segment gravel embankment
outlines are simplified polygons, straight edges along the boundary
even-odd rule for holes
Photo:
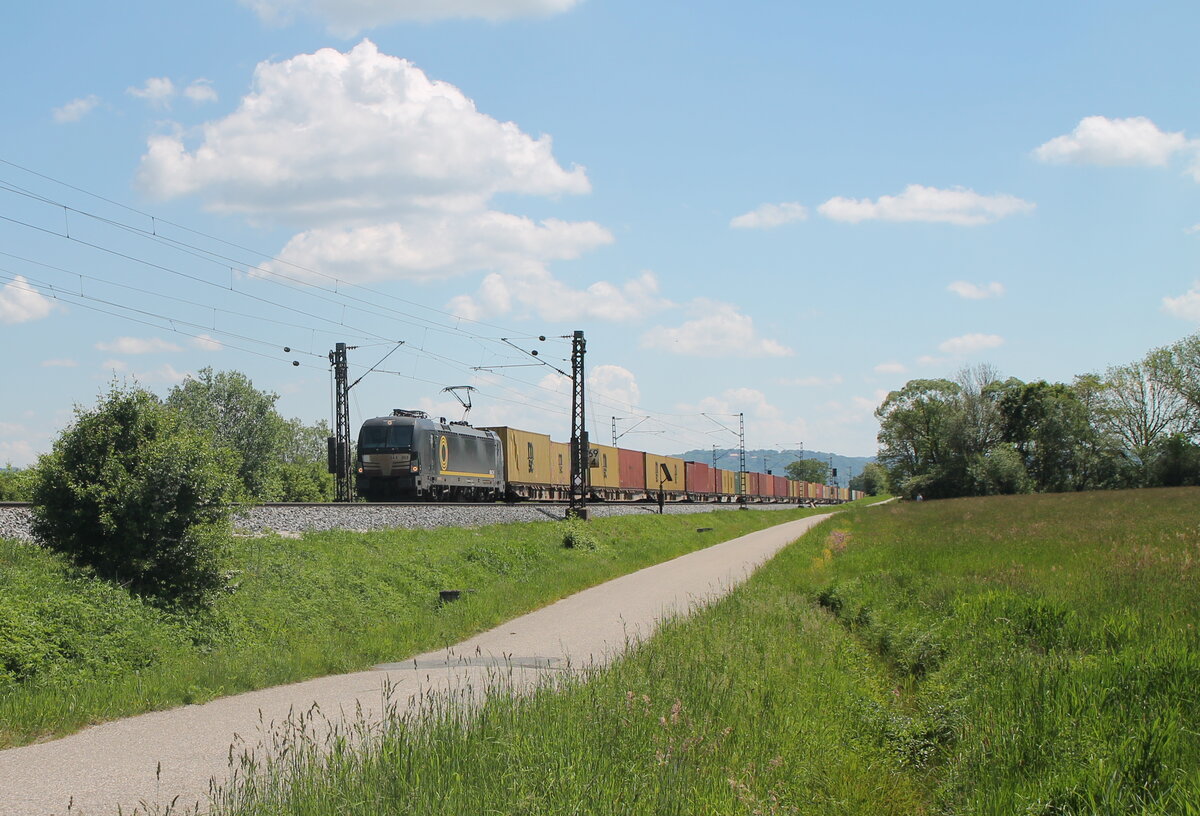
[[[449,526],[472,527],[503,523],[554,520],[562,519],[566,509],[564,505],[542,505],[530,504],[479,506],[442,505],[434,504],[413,506],[329,505],[251,507],[234,517],[236,532],[252,535],[272,531],[288,533],[335,529],[372,530],[393,528],[426,529]],[[29,509],[25,507],[0,507],[0,538],[30,540]],[[620,505],[592,504],[588,509],[592,517],[657,513],[657,505]],[[701,513],[734,508],[729,504],[667,504],[664,509],[667,514]],[[785,504],[758,504],[749,506],[754,510],[786,509],[796,506]]]

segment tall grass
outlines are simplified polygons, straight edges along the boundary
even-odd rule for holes
[[[395,660],[454,642],[596,583],[755,530],[814,512],[806,509],[768,512],[721,511],[699,517],[647,515],[594,520],[586,530],[592,546],[564,548],[562,523],[509,524],[473,529],[313,533],[299,540],[277,536],[237,539],[233,565],[239,587],[201,618],[171,615],[144,604],[119,587],[80,574],[59,557],[32,546],[0,540],[0,748],[70,732],[91,723]],[[439,605],[440,589],[472,589],[458,603]],[[697,533],[698,518],[713,531]]]
[[[1112,493],[955,500],[865,510],[836,517],[779,555],[726,600],[686,621],[675,621],[610,668],[550,682],[534,695],[496,694],[479,708],[468,699],[426,698],[417,713],[396,713],[380,733],[354,735],[308,727],[280,735],[286,752],[241,763],[236,781],[217,793],[220,814],[412,813],[416,814],[725,813],[1185,814],[1200,813],[1200,489]]]

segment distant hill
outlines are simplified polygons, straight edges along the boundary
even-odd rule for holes
[[[859,474],[867,463],[874,462],[876,457],[854,457],[813,450],[793,450],[747,449],[746,454],[746,471],[764,473],[769,469],[776,475],[784,475],[787,464],[802,458],[807,459],[814,458],[828,463],[832,455],[832,467],[837,470],[837,477],[834,481],[840,486],[846,486],[850,476]],[[738,470],[739,450],[734,448],[716,448],[717,467],[729,470]],[[685,460],[713,464],[713,449],[698,449],[672,455]]]

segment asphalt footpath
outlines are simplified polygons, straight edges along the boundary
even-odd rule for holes
[[[269,751],[278,725],[316,707],[325,723],[356,719],[379,720],[385,706],[410,705],[424,693],[486,687],[501,670],[516,687],[533,683],[543,674],[607,662],[631,643],[652,635],[661,619],[682,615],[723,595],[770,557],[831,514],[822,514],[772,527],[655,565],[581,592],[453,646],[369,670],[280,686],[98,725],[62,739],[0,751],[0,816],[111,816],[164,809],[172,802],[177,810],[206,807],[211,781],[223,782],[242,753]]]

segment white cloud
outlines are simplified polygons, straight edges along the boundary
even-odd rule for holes
[[[27,467],[33,465],[38,458],[38,454],[30,443],[24,440],[0,440],[0,462],[17,467]]]
[[[79,366],[78,362],[72,359],[64,358],[58,359],[50,359],[42,361],[40,365],[43,367],[54,367],[71,368]]]
[[[699,316],[674,328],[657,326],[644,333],[640,341],[643,347],[685,355],[715,357],[780,357],[794,354],[793,350],[773,340],[760,337],[755,330],[752,317],[741,313],[735,305],[699,298],[689,304],[689,312]]]
[[[640,390],[634,374],[626,368],[611,364],[603,364],[594,367],[587,376],[587,382],[592,398],[600,397],[609,402],[616,402],[623,406],[623,410],[635,410],[640,403]]]
[[[756,389],[743,387],[726,390],[717,395],[705,397],[695,404],[681,404],[676,406],[681,414],[711,414],[727,426],[737,427],[736,413],[744,413],[747,447],[765,447],[775,444],[774,440],[788,439],[803,440],[811,438],[809,425],[803,417],[790,416],[770,401],[765,393]],[[726,435],[713,437],[714,441],[732,438],[732,443],[736,444],[736,438]],[[711,422],[704,429],[705,433],[713,431],[715,427]],[[726,459],[725,467],[731,467]]]
[[[1147,166],[1165,166],[1175,153],[1190,146],[1182,132],[1164,133],[1150,119],[1143,117],[1112,119],[1102,116],[1090,116],[1083,118],[1070,134],[1059,136],[1039,146],[1034,152],[1035,157],[1044,162],[1106,165]]]
[[[808,210],[799,203],[791,202],[785,202],[778,204],[767,203],[750,212],[737,216],[731,220],[730,226],[734,228],[753,229],[763,229],[775,227],[791,222],[808,219]]]
[[[944,353],[954,355],[965,355],[988,349],[997,347],[1003,344],[1004,340],[1001,336],[993,334],[972,333],[948,339],[939,344],[938,349]]]
[[[418,281],[442,280],[449,276],[489,269],[518,269],[555,260],[575,259],[582,253],[612,242],[613,234],[595,222],[567,222],[551,218],[538,223],[521,216],[491,210],[463,215],[411,216],[406,223],[387,223],[351,228],[318,228],[295,235],[279,254],[285,264],[272,264],[268,267],[295,276],[297,268],[316,270],[343,280],[359,282],[400,278]]]
[[[201,334],[191,339],[189,343],[192,347],[206,351],[221,351],[224,347],[223,343],[207,334]]]
[[[581,0],[356,0],[349,2],[342,0],[240,0],[254,11],[267,23],[287,23],[296,15],[313,16],[324,20],[330,31],[340,36],[352,36],[366,29],[406,20],[429,21],[444,19],[478,18],[496,21],[529,16],[546,16],[567,11]]]
[[[218,101],[218,95],[216,91],[212,86],[210,80],[201,78],[194,81],[187,86],[183,93],[187,98],[196,103],[201,103],[214,102]]]
[[[656,276],[648,271],[619,285],[600,280],[583,289],[575,289],[554,278],[544,267],[535,264],[526,269],[488,274],[474,295],[464,295],[454,298],[446,308],[456,316],[475,320],[516,311],[527,311],[545,320],[560,321],[594,319],[619,322],[639,319],[673,305],[658,295],[659,285]]]
[[[955,281],[948,285],[947,290],[966,299],[984,299],[1002,296],[1005,292],[1005,288],[1000,282],[991,282],[985,285],[979,285],[964,281]]]
[[[17,275],[0,290],[0,323],[14,324],[40,319],[49,315],[55,308],[54,302],[36,291],[24,276]]]
[[[542,195],[589,192],[590,186],[583,168],[564,169],[553,159],[551,137],[530,138],[511,122],[503,123],[477,111],[474,103],[452,84],[432,80],[410,62],[380,53],[372,42],[365,40],[345,54],[329,48],[276,63],[262,62],[255,69],[253,89],[229,117],[204,124],[202,144],[189,152],[178,133],[152,136],[137,175],[142,189],[160,198],[199,193],[213,210],[244,213],[312,226],[361,223],[364,218],[395,220],[399,212],[473,213],[482,209],[493,194],[508,192]]]
[[[112,353],[133,355],[150,353],[171,352],[177,352],[182,350],[180,346],[160,338],[138,338],[125,336],[117,338],[111,341],[102,341],[95,344],[96,349]]]
[[[854,223],[870,220],[909,222],[948,223],[963,226],[973,226],[991,223],[1008,216],[1030,212],[1035,208],[1034,204],[1008,194],[982,195],[966,188],[942,189],[911,184],[898,196],[882,196],[876,200],[835,197],[820,205],[817,210],[824,216],[833,220]]]
[[[173,82],[169,77],[153,77],[147,79],[141,88],[130,87],[125,91],[130,95],[145,100],[154,106],[166,107],[177,91]]]
[[[655,292],[646,293],[646,275],[619,286],[601,281],[579,290],[556,281],[546,265],[572,259],[614,240],[610,231],[595,222],[540,221],[490,208],[491,198],[504,193],[551,196],[588,193],[591,187],[583,167],[562,168],[554,157],[550,136],[530,137],[513,122],[501,122],[477,110],[473,102],[455,86],[432,79],[410,62],[382,53],[366,39],[345,53],[330,49],[257,65],[252,88],[232,114],[204,124],[195,147],[185,146],[182,129],[150,138],[138,172],[139,185],[148,193],[166,198],[194,193],[215,211],[245,214],[255,220],[296,225],[301,229],[278,254],[287,263],[275,268],[295,276],[298,267],[350,281],[430,281],[467,273],[487,274],[478,292],[456,298],[451,308],[464,318],[503,314],[524,308],[538,314],[622,319],[645,314],[662,304]]]
[[[894,374],[902,374],[906,373],[908,369],[904,364],[893,361],[878,364],[874,368],[875,373]]]
[[[193,375],[188,372],[180,372],[168,363],[164,363],[160,366],[150,370],[137,372],[133,376],[136,381],[143,384],[156,383],[163,383],[173,385],[179,383]]]
[[[94,94],[75,99],[58,108],[53,109],[52,115],[55,122],[62,123],[77,122],[86,116],[100,104],[100,98]]]
[[[1172,316],[1180,319],[1200,322],[1200,281],[1197,281],[1188,291],[1183,294],[1174,297],[1168,296],[1162,299],[1162,310]]]

